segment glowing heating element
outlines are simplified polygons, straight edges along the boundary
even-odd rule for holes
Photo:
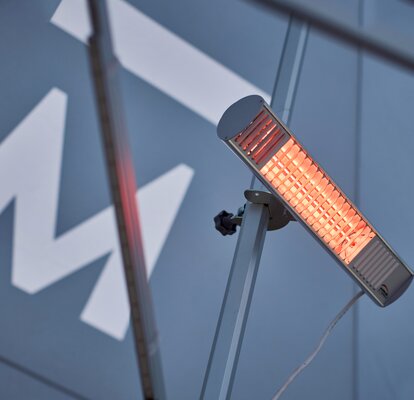
[[[330,179],[312,160],[294,138],[290,138],[263,167],[260,171],[271,186],[275,188],[280,194],[308,224],[311,229],[348,265],[370,241],[376,235],[364,219],[359,213],[341,193]]]
[[[298,222],[302,223],[335,258],[377,304],[384,306],[392,303],[406,290],[413,278],[412,272],[383,240],[352,203],[318,164],[314,161],[284,124],[276,116],[260,96],[249,96],[240,100],[228,108],[221,119],[217,128],[219,137],[240,157],[271,192],[282,200],[287,208]]]

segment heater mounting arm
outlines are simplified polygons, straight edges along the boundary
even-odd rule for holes
[[[261,204],[267,206],[269,210],[269,221],[267,229],[268,231],[275,230],[285,227],[290,221],[295,221],[294,217],[291,214],[277,197],[267,192],[256,190],[245,190],[244,195],[249,202],[256,204]],[[246,204],[245,206],[240,207],[235,215],[224,210],[223,210],[214,217],[215,228],[224,236],[235,234],[237,226],[240,226],[242,222]]]

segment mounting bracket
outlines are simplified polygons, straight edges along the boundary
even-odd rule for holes
[[[284,227],[291,221],[295,221],[295,219],[278,198],[270,193],[258,190],[245,190],[244,195],[248,201],[254,204],[260,204],[265,206],[268,208],[269,218],[267,229],[269,231],[276,230]],[[223,210],[214,217],[215,227],[223,236],[235,234],[236,228],[242,224],[246,204],[239,208],[236,214],[233,214]]]

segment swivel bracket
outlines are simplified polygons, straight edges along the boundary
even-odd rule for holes
[[[276,197],[268,192],[256,190],[245,190],[244,195],[248,201],[254,204],[261,204],[269,208],[269,220],[267,230],[271,231],[282,228],[290,222],[295,220],[291,213],[287,210],[281,201]],[[237,226],[240,226],[242,222],[246,204],[238,209],[237,213],[233,214],[223,210],[219,214],[214,217],[215,227],[223,236],[235,234]]]

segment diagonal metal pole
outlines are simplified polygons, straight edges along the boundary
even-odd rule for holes
[[[291,16],[288,23],[288,28],[284,43],[276,77],[270,104],[272,109],[288,127],[290,123],[291,113],[293,106],[299,79],[309,31],[309,25],[305,22]],[[264,189],[264,187],[253,175],[251,188]]]
[[[364,28],[331,16],[324,11],[313,6],[311,1],[295,0],[246,0],[246,1],[258,4],[268,9],[285,14],[290,15],[307,22],[312,25],[312,27],[354,47],[358,47],[372,54],[394,63],[409,70],[414,70],[414,52],[409,42],[405,43],[401,41],[397,36],[393,39],[382,35],[380,36],[366,31]]]
[[[291,112],[293,107],[305,51],[309,29],[307,22],[290,17],[286,36],[272,95],[271,104],[272,109],[281,119],[286,125],[290,125]]]
[[[97,105],[111,193],[114,206],[128,294],[131,311],[131,322],[133,330],[135,347],[143,395],[146,400],[162,400],[166,398],[164,388],[159,343],[157,334],[150,290],[147,278],[136,199],[136,183],[134,169],[128,143],[127,131],[124,117],[118,76],[119,64],[113,52],[106,4],[105,0],[88,0],[89,10],[93,28],[93,33],[90,39],[90,57]]]
[[[246,325],[254,288],[269,219],[268,208],[263,205],[247,203],[230,272],[205,375],[200,399],[207,400],[226,400],[230,399]],[[305,50],[308,31],[308,25],[301,21],[291,18],[289,24],[280,61],[271,103],[273,109],[281,115],[284,122],[288,124],[293,104]]]

